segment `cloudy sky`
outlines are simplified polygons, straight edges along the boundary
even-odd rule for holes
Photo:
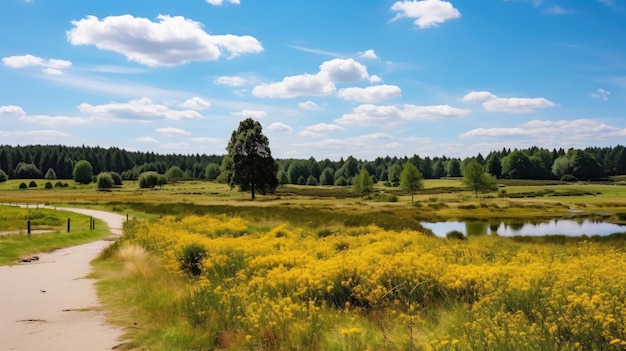
[[[355,0],[275,1],[241,0],[118,0],[96,1],[74,0],[2,0],[0,11],[0,145],[53,144],[101,146],[162,153],[191,153],[224,154],[227,141],[240,120],[250,117],[261,122],[275,158],[337,158],[351,156],[371,160],[379,156],[437,156],[464,157],[506,148],[612,146],[626,143],[626,0],[425,0],[421,1]]]

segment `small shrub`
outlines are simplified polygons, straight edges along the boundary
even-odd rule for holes
[[[29,185],[27,186],[31,188],[35,188],[37,187],[37,183],[34,181],[30,181]]]
[[[568,174],[564,174],[561,178],[560,180],[566,182],[574,182],[579,180],[573,175],[569,174]]]
[[[52,183],[50,182],[46,182],[45,185],[45,189],[52,189],[53,187]]]
[[[334,247],[336,251],[344,251],[348,249],[349,249],[349,244],[346,242],[342,241],[335,244]]]
[[[19,189],[27,189],[27,187],[28,187],[26,183],[22,182],[21,184],[20,182]]]
[[[332,233],[333,232],[329,229],[322,229],[317,232],[317,236],[320,238],[322,238],[330,236]]]
[[[62,182],[61,181],[57,181],[54,185],[55,188],[63,188],[64,186]]]
[[[177,258],[181,265],[181,269],[185,272],[193,276],[199,276],[202,272],[202,262],[206,255],[206,250],[203,246],[196,244],[192,244],[185,247]]]
[[[466,239],[463,233],[454,229],[446,234],[446,238],[449,239],[461,240],[465,240]]]

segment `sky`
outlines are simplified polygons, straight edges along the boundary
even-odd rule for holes
[[[387,156],[469,157],[504,148],[578,148],[623,145],[626,140],[626,0],[428,0],[416,1],[360,0],[188,0],[182,1],[160,0],[0,0],[0,145],[56,144],[113,147],[164,154],[225,154],[227,142],[241,120],[251,117],[261,123],[275,158],[309,158],[337,160],[351,155],[364,161]]]

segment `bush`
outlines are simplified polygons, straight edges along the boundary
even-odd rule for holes
[[[349,184],[346,178],[342,176],[341,176],[335,180],[335,185],[338,186],[345,186],[349,185]]]
[[[306,185],[311,186],[315,186],[319,185],[318,180],[312,175],[311,175],[307,178],[306,183]]]
[[[54,185],[55,188],[63,188],[64,186],[62,182],[61,181],[57,181]]]
[[[101,190],[111,189],[114,185],[114,182],[112,177],[110,173],[106,172],[105,172],[98,174],[96,182],[98,189]]]
[[[564,174],[560,179],[561,181],[568,182],[574,182],[579,180],[574,176],[575,175],[570,174]]]
[[[35,188],[37,187],[37,183],[33,180],[34,181],[30,181],[29,185],[27,186],[31,188]]]
[[[26,183],[22,182],[21,184],[20,182],[19,189],[27,189],[28,187]]]
[[[446,234],[446,238],[449,239],[464,240],[466,239],[463,233],[459,231],[455,230],[451,231]]]
[[[139,187],[142,188],[153,188],[158,185],[159,185],[160,180],[160,176],[157,172],[153,171],[150,171],[140,174],[139,179]]]
[[[52,189],[53,187],[52,183],[50,182],[46,182],[45,185],[45,189]]]
[[[115,186],[121,186],[123,185],[122,178],[118,173],[114,172],[110,172],[112,178]]]
[[[202,262],[206,255],[206,250],[203,246],[196,244],[192,244],[185,247],[177,258],[181,265],[181,269],[187,273],[193,276],[199,276],[202,272]]]
[[[49,168],[46,173],[44,177],[45,179],[50,180],[56,180],[57,178],[57,176],[55,170],[51,168]]]
[[[1,169],[0,170],[0,183],[5,182],[9,179],[8,175]]]
[[[73,170],[73,178],[75,182],[82,184],[88,184],[92,182],[93,174],[93,168],[91,164],[86,160],[82,160],[77,162]]]

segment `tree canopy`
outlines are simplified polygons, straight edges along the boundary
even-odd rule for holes
[[[229,172],[228,182],[232,189],[238,185],[240,192],[251,192],[251,198],[254,200],[257,192],[262,194],[274,192],[278,185],[276,164],[271,154],[268,138],[262,132],[262,125],[257,121],[249,118],[240,122],[239,126],[232,134],[226,149],[229,153],[224,157],[228,160],[221,165],[228,167],[224,171]]]
[[[475,159],[470,159],[463,170],[463,181],[464,185],[475,193],[475,197],[478,197],[479,192],[483,192],[495,191],[497,188],[496,180],[494,176],[490,174],[485,172],[482,165]]]
[[[75,182],[82,184],[88,184],[92,182],[93,174],[93,168],[91,164],[86,160],[78,161],[74,167],[73,174],[73,178]]]
[[[362,198],[373,191],[373,182],[369,173],[366,168],[362,168],[359,174],[354,178],[352,188],[354,192],[361,194]]]
[[[413,203],[413,196],[415,192],[423,187],[423,176],[416,166],[411,162],[406,162],[400,176],[400,188],[410,193],[411,195],[411,203]]]

